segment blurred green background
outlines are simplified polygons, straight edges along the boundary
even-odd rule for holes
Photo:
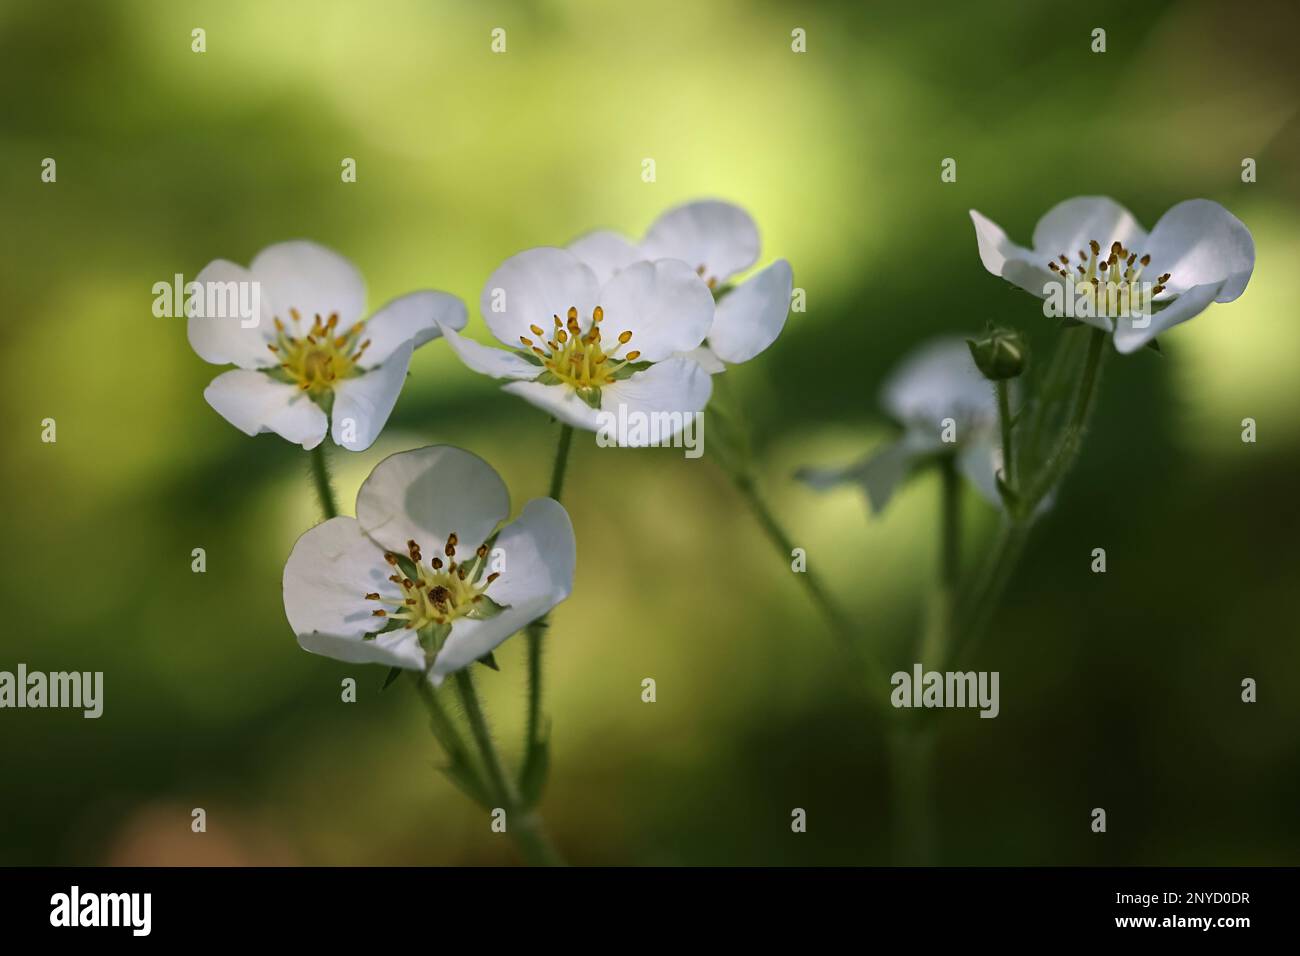
[[[819,497],[790,480],[796,466],[852,461],[889,434],[874,397],[891,364],[922,339],[999,320],[1025,328],[1041,356],[1057,334],[1036,303],[981,268],[967,209],[979,208],[1024,243],[1047,207],[1074,194],[1113,194],[1149,227],[1174,202],[1199,195],[1221,201],[1253,230],[1259,260],[1246,295],[1162,336],[1164,355],[1112,356],[1083,459],[1034,537],[976,667],[1001,671],[1001,717],[946,711],[937,758],[941,861],[956,864],[1239,864],[1300,862],[1300,700],[1297,358],[1300,354],[1296,11],[1290,3],[972,4],[257,2],[5,2],[0,7],[1,398],[4,412],[0,669],[105,671],[105,716],[94,722],[69,711],[0,711],[0,863],[508,863],[514,850],[442,776],[420,704],[403,684],[380,695],[383,673],[302,653],[283,618],[279,575],[293,540],[317,519],[305,452],[272,435],[247,439],[205,405],[201,390],[219,371],[192,354],[182,321],[152,316],[152,283],[289,238],[313,238],[354,259],[368,280],[371,306],[418,287],[449,289],[470,304],[472,334],[486,337],[477,302],[484,279],[506,255],[608,225],[636,237],[667,205],[707,195],[735,200],[755,214],[769,259],[788,256],[809,304],[764,356],[727,374],[758,430],[765,482],[779,514],[891,668],[908,665],[935,556],[937,482],[916,481],[875,521],[853,490]],[[554,615],[545,659],[555,754],[543,813],[571,861],[592,864],[863,864],[892,860],[887,748],[851,668],[710,457],[689,462],[676,450],[610,451],[578,436],[565,498],[579,536],[576,592]],[[556,427],[433,344],[420,351],[386,434],[362,455],[331,449],[342,503],[387,453],[423,444],[453,442],[488,458],[506,478],[516,507],[546,489]],[[512,761],[522,742],[523,640],[499,649],[500,674],[478,669],[493,723]],[[969,560],[989,540],[996,516],[972,494],[967,501]],[[1091,834],[1088,812],[1105,806],[1110,832]],[[1089,573],[1092,548],[1107,548],[1109,573]],[[190,807],[207,809],[208,833],[190,833]],[[1259,680],[1259,703],[1239,702],[1244,676]],[[339,702],[345,676],[359,679],[359,703]],[[808,810],[808,833],[790,833],[791,807]],[[1258,444],[1239,441],[1244,416],[1258,420]],[[492,28],[507,29],[508,53],[490,53]],[[958,160],[958,182],[939,182],[942,158]],[[1240,182],[1242,158],[1258,160],[1258,183]],[[207,549],[207,574],[190,573],[193,547]],[[40,182],[42,158],[57,159],[58,183]],[[658,703],[640,702],[642,678],[657,679]],[[1108,28],[1108,53],[1088,49],[1096,26]],[[342,158],[357,159],[358,182],[340,183]],[[39,441],[44,417],[57,419],[57,444]],[[207,30],[207,53],[190,52],[192,28]],[[807,54],[790,52],[793,28],[807,30]],[[641,181],[644,157],[656,159],[657,183]]]

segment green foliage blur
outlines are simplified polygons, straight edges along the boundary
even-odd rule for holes
[[[152,316],[152,284],[292,238],[313,238],[353,259],[367,278],[372,306],[415,288],[445,288],[468,302],[473,336],[487,337],[477,305],[484,280],[505,256],[606,225],[636,237],[668,205],[714,195],[748,207],[763,231],[763,262],[787,256],[809,304],[765,355],[725,374],[756,429],[763,481],[778,514],[891,669],[908,666],[936,561],[938,480],[917,479],[874,521],[854,490],[818,495],[791,480],[797,466],[850,462],[890,434],[875,393],[894,362],[927,337],[1009,324],[1045,356],[1058,332],[1035,301],[982,269],[967,210],[977,207],[1025,243],[1039,214],[1070,195],[1111,194],[1149,226],[1175,201],[1202,196],[1220,201],[1253,230],[1259,260],[1246,295],[1162,336],[1163,355],[1111,356],[1081,462],[1036,532],[975,666],[1001,672],[1001,717],[946,711],[937,756],[941,861],[953,864],[1295,864],[1300,858],[1300,643],[1297,368],[1300,351],[1296,9],[1289,3],[932,4],[487,2],[6,2],[0,5],[0,390],[5,428],[0,469],[0,669],[105,671],[105,714],[96,722],[71,711],[0,710],[0,863],[496,864],[516,861],[513,849],[445,778],[419,702],[404,682],[380,694],[384,672],[302,653],[283,618],[280,571],[296,536],[318,519],[306,452],[270,434],[247,439],[206,406],[201,391],[217,373],[188,347],[183,321]],[[854,671],[716,465],[672,449],[607,450],[578,435],[565,495],[578,535],[578,581],[546,638],[547,701],[555,746],[543,813],[565,855],[581,864],[877,864],[893,859],[886,738]],[[516,508],[545,491],[557,427],[434,344],[420,350],[385,436],[361,455],[330,449],[345,512],[369,468],[393,451],[446,441],[484,455],[506,478]],[[523,640],[499,649],[500,673],[478,669],[494,728],[512,761],[523,742]],[[966,498],[966,563],[976,564],[997,519],[973,492]],[[1107,808],[1109,833],[1089,832],[1091,808]],[[1259,703],[1240,703],[1241,678],[1259,681]],[[1107,548],[1108,574],[1089,573],[1092,548]],[[190,833],[192,807],[207,809],[208,833]],[[341,679],[358,679],[358,703],[340,702]],[[808,810],[808,833],[790,832],[793,807]],[[490,52],[492,28],[507,29],[508,53]],[[1258,420],[1258,443],[1241,443],[1242,418]],[[357,159],[358,182],[340,183],[342,158]],[[958,160],[957,183],[939,182],[944,157]],[[641,703],[642,678],[656,678],[658,703]],[[1096,26],[1109,30],[1106,54],[1089,50]],[[57,419],[57,444],[39,441],[45,417]],[[1258,183],[1240,181],[1244,157],[1258,161]],[[207,549],[207,573],[190,572],[194,547]],[[790,52],[793,28],[807,30],[807,53]],[[57,160],[57,183],[40,182],[43,158]],[[190,52],[193,28],[206,29],[207,53]],[[641,181],[642,159],[656,160],[657,182]]]

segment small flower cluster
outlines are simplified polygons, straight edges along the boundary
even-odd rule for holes
[[[247,435],[270,431],[311,451],[328,435],[341,447],[360,452],[374,444],[395,406],[415,349],[441,337],[468,368],[507,383],[503,388],[572,427],[598,431],[600,411],[692,414],[703,410],[712,394],[711,375],[758,355],[776,340],[788,315],[793,280],[789,262],[779,258],[737,285],[730,284],[758,261],[760,242],[754,219],[736,205],[710,200],[678,206],[656,220],[639,243],[607,230],[589,233],[566,247],[535,248],[510,257],[489,277],[482,294],[482,314],[499,347],[488,347],[462,334],[469,318],[461,299],[430,289],[403,295],[366,317],[366,286],[357,268],[339,254],[307,240],[279,243],[261,251],[247,268],[225,260],[212,261],[197,277],[198,284],[257,283],[260,312],[253,317],[190,315],[187,326],[190,344],[204,361],[237,367],[214,378],[204,395],[215,410]],[[488,463],[458,448],[433,446],[390,456],[375,468],[357,496],[356,517],[332,517],[300,537],[284,569],[285,610],[302,648],[336,658],[427,671],[434,682],[480,658],[566,598],[572,589],[576,547],[565,508],[550,498],[530,501],[516,522],[500,527],[509,512],[506,488]],[[425,561],[423,545],[438,545],[443,553]],[[465,544],[474,548],[472,561],[456,560]]]

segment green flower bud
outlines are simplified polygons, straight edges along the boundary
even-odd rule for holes
[[[1005,328],[993,328],[978,338],[967,340],[973,360],[982,374],[990,380],[999,381],[1018,377],[1026,365],[1027,351],[1024,341],[1017,331]]]

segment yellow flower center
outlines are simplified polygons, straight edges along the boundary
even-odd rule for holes
[[[400,597],[386,598],[375,592],[364,595],[368,599],[388,606],[371,612],[374,616],[403,622],[403,628],[418,630],[429,625],[446,625],[459,618],[471,616],[482,607],[482,602],[489,585],[499,577],[499,571],[483,575],[484,562],[488,555],[487,544],[482,545],[476,550],[473,564],[458,564],[455,558],[458,537],[452,532],[443,550],[448,561],[436,556],[426,565],[422,559],[421,547],[413,540],[407,542],[408,556],[415,571],[414,579],[403,572],[397,554],[385,553],[385,560],[398,572],[388,577],[400,590]]]
[[[1150,312],[1150,298],[1163,292],[1172,274],[1166,273],[1159,277],[1154,285],[1140,281],[1143,271],[1150,263],[1150,254],[1138,254],[1126,248],[1118,241],[1113,241],[1106,256],[1101,255],[1101,244],[1091,239],[1086,250],[1077,251],[1078,261],[1072,264],[1068,253],[1062,253],[1048,264],[1049,269],[1068,283],[1076,296],[1081,295],[1091,300],[1096,316],[1114,316]]]
[[[543,367],[562,382],[583,393],[590,393],[614,382],[619,371],[639,358],[641,353],[637,350],[628,351],[620,359],[617,354],[633,339],[632,331],[622,331],[611,348],[603,341],[600,323],[604,319],[603,309],[598,305],[593,309],[591,327],[585,334],[581,330],[576,307],[568,308],[566,323],[557,315],[553,316],[554,327],[549,338],[541,327],[534,325],[529,327],[536,340],[520,335],[520,342],[541,359]]]
[[[358,322],[345,332],[337,332],[338,314],[333,312],[326,320],[316,313],[312,326],[304,332],[301,327],[301,317],[297,309],[289,309],[293,327],[287,328],[277,316],[274,321],[277,338],[267,346],[280,360],[280,367],[299,388],[315,397],[330,391],[338,381],[359,374],[358,364],[371,340],[361,341],[365,322]]]

